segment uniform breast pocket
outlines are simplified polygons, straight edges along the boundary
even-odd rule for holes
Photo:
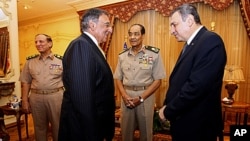
[[[152,71],[152,65],[146,64],[147,65],[143,64],[140,64],[140,71],[141,71],[145,74],[151,75]]]
[[[140,64],[140,69],[145,70],[151,70],[152,66],[151,68],[151,65],[146,65],[142,64],[141,66]]]
[[[54,75],[56,77],[60,77],[62,75],[63,69],[61,68],[53,68],[55,69],[50,69],[50,71],[49,71],[51,75]]]
[[[33,77],[37,76],[41,74],[41,69],[35,68],[30,68],[30,73]]]
[[[131,66],[129,65],[124,65],[122,68],[122,70],[126,72],[127,71],[131,70]]]

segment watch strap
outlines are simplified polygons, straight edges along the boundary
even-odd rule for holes
[[[140,96],[139,95],[139,99],[142,104],[144,101],[144,99]]]

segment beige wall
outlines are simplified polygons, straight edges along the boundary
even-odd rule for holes
[[[23,22],[22,23],[19,27],[19,37],[20,63],[21,69],[26,61],[26,57],[34,54],[38,54],[34,43],[35,35],[39,33],[44,33],[49,35],[52,37],[53,43],[52,52],[58,54],[63,55],[64,52],[67,46],[71,40],[80,35],[80,31],[79,18],[78,14],[74,11],[67,11],[67,14],[56,14],[47,18],[34,20]]]

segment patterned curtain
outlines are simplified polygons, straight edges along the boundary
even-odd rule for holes
[[[128,1],[122,2],[118,4],[111,5],[100,7],[106,10],[117,18],[123,22],[127,22],[135,15],[139,12],[141,11],[148,10],[154,10],[158,12],[164,16],[169,16],[170,12],[176,7],[184,3],[200,3],[202,2],[209,5],[214,9],[221,11],[227,8],[232,4],[234,0],[180,0],[176,1],[168,0],[138,0],[134,1]],[[245,24],[246,29],[249,39],[250,37],[250,1],[248,0],[239,0],[239,2],[241,10],[242,18]]]
[[[0,28],[0,77],[4,77],[8,71],[8,70],[10,66],[9,59],[9,33],[7,27],[2,27],[4,28]]]
[[[240,0],[239,6],[240,5],[241,12],[243,19],[243,20],[245,24],[246,29],[249,39],[250,37],[250,1],[248,0]]]

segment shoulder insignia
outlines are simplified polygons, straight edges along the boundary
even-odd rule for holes
[[[156,53],[159,53],[160,49],[155,47],[149,46],[145,46],[145,49],[152,51]]]
[[[39,54],[36,54],[26,57],[26,61],[27,60],[35,58],[39,56]]]
[[[63,58],[63,56],[56,54],[54,54],[55,57],[62,60]]]
[[[129,49],[128,47],[127,49],[126,49],[119,53],[119,55],[124,53],[130,50]]]

